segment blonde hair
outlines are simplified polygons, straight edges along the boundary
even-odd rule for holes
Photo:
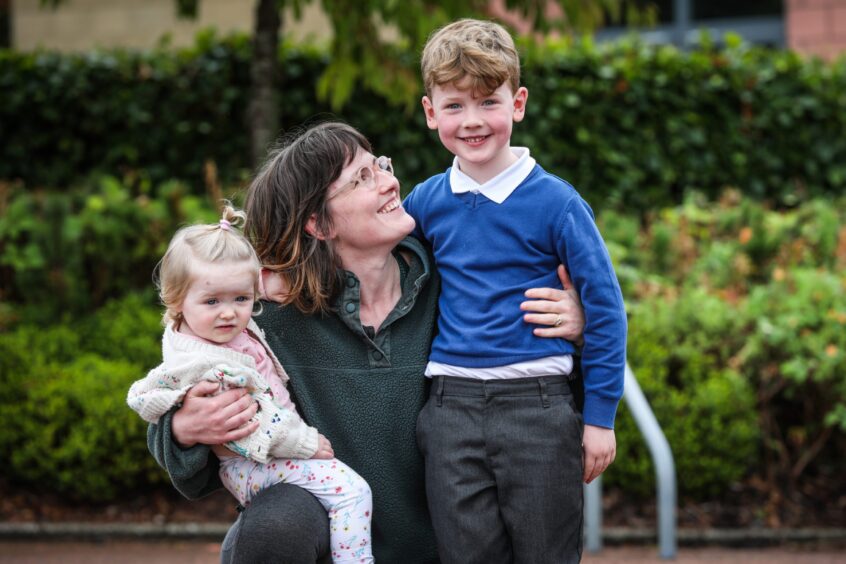
[[[468,88],[473,92],[484,96],[490,94],[507,81],[513,94],[520,87],[520,61],[514,42],[510,34],[500,25],[494,22],[470,19],[462,19],[447,25],[435,31],[429,38],[423,50],[421,61],[421,69],[427,95],[431,96],[435,86],[460,83],[462,88]]]
[[[225,203],[219,223],[194,225],[180,228],[170,241],[167,251],[156,267],[154,274],[154,280],[159,292],[160,301],[166,307],[163,317],[163,324],[174,323],[178,328],[182,320],[182,314],[176,310],[183,302],[194,277],[194,266],[198,261],[207,262],[232,262],[249,261],[253,265],[255,273],[254,290],[257,301],[259,293],[260,262],[251,244],[239,229],[245,222],[245,213],[234,209],[229,202]]]

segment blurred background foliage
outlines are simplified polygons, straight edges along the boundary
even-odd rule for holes
[[[563,40],[524,46],[524,80],[531,93],[527,119],[515,129],[514,145],[526,144],[544,167],[572,182],[594,208],[620,278],[630,316],[629,360],[674,450],[682,500],[726,499],[751,482],[774,502],[766,510],[778,513],[789,500],[826,499],[846,487],[839,465],[846,453],[846,193],[846,64],[803,60],[790,53],[751,48],[731,39],[719,49],[705,39],[697,50],[686,52],[629,41],[603,46]],[[206,32],[190,50],[106,51],[77,55],[0,51],[0,329],[0,408],[7,423],[0,432],[0,448],[9,454],[5,479],[84,501],[107,501],[145,487],[170,488],[145,448],[143,423],[123,403],[129,384],[159,362],[161,325],[150,275],[175,229],[187,223],[212,220],[223,196],[240,202],[251,173],[245,113],[251,44],[242,36],[220,38]],[[392,157],[405,190],[449,164],[450,157],[426,127],[421,112],[357,88],[342,118],[367,133],[377,150]],[[279,53],[286,91],[281,114],[285,133],[307,122],[335,117],[316,95],[315,84],[329,60],[325,52],[286,44]],[[607,474],[607,483],[634,499],[644,499],[654,490],[654,469],[624,402],[617,422],[618,458]]]
[[[695,189],[714,199],[727,186],[737,186],[747,195],[793,206],[810,197],[843,193],[846,176],[846,65],[804,61],[794,53],[747,47],[729,37],[727,49],[717,49],[706,37],[695,51],[682,52],[670,46],[648,46],[633,40],[601,45],[570,40],[524,45],[523,79],[530,93],[527,119],[515,129],[514,144],[526,144],[547,169],[573,182],[595,207],[620,206],[639,211],[681,203],[686,193]],[[0,179],[19,180],[28,188],[69,186],[95,170],[157,184],[176,178],[202,193],[205,163],[212,160],[224,185],[241,182],[251,173],[246,117],[250,45],[245,35],[219,39],[207,32],[192,49],[139,52],[108,51],[77,55],[0,51],[0,128],[5,134],[0,151]],[[374,144],[392,155],[406,190],[448,164],[448,155],[425,125],[422,112],[360,88],[354,91],[342,117],[368,134]],[[325,52],[287,44],[280,52],[286,103],[280,108],[283,132],[308,120],[332,117],[329,106],[318,100],[315,85],[329,61]]]

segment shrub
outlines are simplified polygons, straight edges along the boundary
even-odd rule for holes
[[[120,299],[109,302],[80,325],[80,331],[86,343],[86,350],[110,360],[122,360],[141,367],[145,370],[152,368],[161,362],[161,349],[160,345],[163,328],[161,320],[163,308],[154,296],[154,292],[151,287],[147,292],[130,294]]]
[[[150,304],[150,297],[128,296],[123,300],[110,304],[90,319],[81,319],[44,329],[24,324],[0,336],[0,406],[4,414],[4,425],[0,432],[0,449],[8,454],[5,476],[9,481],[60,493],[77,500],[104,501],[140,487],[164,483],[166,478],[146,449],[146,424],[125,405],[126,394],[131,383],[160,361],[160,309]]]
[[[681,426],[691,424],[687,413],[698,413],[694,404],[700,385],[693,375],[705,373],[725,383],[703,387],[715,396],[740,385],[736,398],[727,395],[725,406],[736,406],[738,422],[723,432],[730,441],[746,437],[749,410],[754,410],[759,441],[751,459],[759,462],[749,468],[764,479],[776,501],[801,496],[812,477],[817,491],[836,491],[844,485],[837,461],[846,453],[846,341],[846,277],[846,204],[841,200],[815,199],[793,209],[776,211],[731,191],[712,204],[692,197],[682,206],[650,214],[643,229],[636,231],[628,218],[608,211],[600,216],[623,285],[630,314],[629,360],[679,459],[689,459],[691,445],[699,441],[708,448],[711,437],[686,436]],[[630,452],[628,442],[640,443],[623,406],[621,410],[619,471],[608,474],[626,488],[639,488],[642,480],[653,481],[645,449]],[[733,444],[725,449],[726,469],[703,474],[714,481],[703,490],[702,471],[679,462],[679,476],[698,497],[721,481],[725,485],[736,478],[733,455],[741,446]],[[721,406],[709,424],[715,429],[724,429],[729,407]],[[673,400],[678,385],[688,391]]]
[[[846,275],[817,269],[801,268],[793,270],[777,271],[772,283],[754,288],[748,302],[748,319],[741,333],[749,335],[735,359],[736,366],[746,374],[757,388],[758,406],[769,479],[774,482],[790,484],[794,489],[810,467],[829,467],[828,479],[842,474],[837,468],[843,454],[833,447],[839,442],[842,448],[846,434]]]
[[[757,462],[759,436],[756,421],[754,389],[747,380],[728,366],[731,350],[724,345],[726,335],[737,329],[739,324],[733,309],[720,299],[698,290],[683,293],[674,299],[659,298],[632,305],[628,353],[628,360],[670,444],[676,464],[680,495],[695,499],[706,499],[725,490],[727,486],[744,478]],[[647,448],[623,401],[617,425],[618,456],[607,475],[609,483],[618,485],[628,492],[643,496],[655,491],[654,470]]]
[[[626,284],[626,298],[636,299],[653,294],[656,285],[665,290],[692,286],[706,288],[730,300],[736,300],[749,294],[751,288],[769,283],[776,272],[797,268],[818,268],[830,271],[846,268],[846,199],[814,199],[792,209],[776,209],[750,198],[744,198],[736,191],[727,191],[714,203],[694,193],[680,206],[662,209],[648,214],[642,225],[631,216],[608,210],[598,215],[598,222],[615,260],[615,266]]]
[[[212,205],[203,199],[188,195],[182,183],[167,183],[157,188],[155,198],[142,194],[134,195],[132,190],[112,177],[92,178],[65,192],[15,190],[10,196],[6,213],[0,217],[0,300],[15,304],[21,318],[35,322],[52,323],[64,315],[78,316],[132,291],[151,287],[153,268],[164,252],[170,238],[180,225],[200,221],[212,221],[215,216]]]
[[[119,493],[137,488],[139,484],[162,482],[161,472],[146,448],[146,424],[127,408],[125,401],[126,391],[131,383],[141,375],[137,365],[121,361],[108,360],[92,355],[84,355],[67,365],[51,364],[32,381],[27,392],[27,401],[18,412],[20,440],[10,451],[9,464],[13,478],[81,500],[102,501],[112,499]]]

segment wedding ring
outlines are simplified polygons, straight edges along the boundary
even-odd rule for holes
[[[562,324],[563,320],[561,316],[562,315],[557,315],[554,323],[553,326],[556,327],[560,326]]]

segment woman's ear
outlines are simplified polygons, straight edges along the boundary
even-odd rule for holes
[[[306,232],[313,237],[319,240],[324,240],[328,238],[320,229],[317,224],[317,218],[316,214],[311,214],[304,228]]]

